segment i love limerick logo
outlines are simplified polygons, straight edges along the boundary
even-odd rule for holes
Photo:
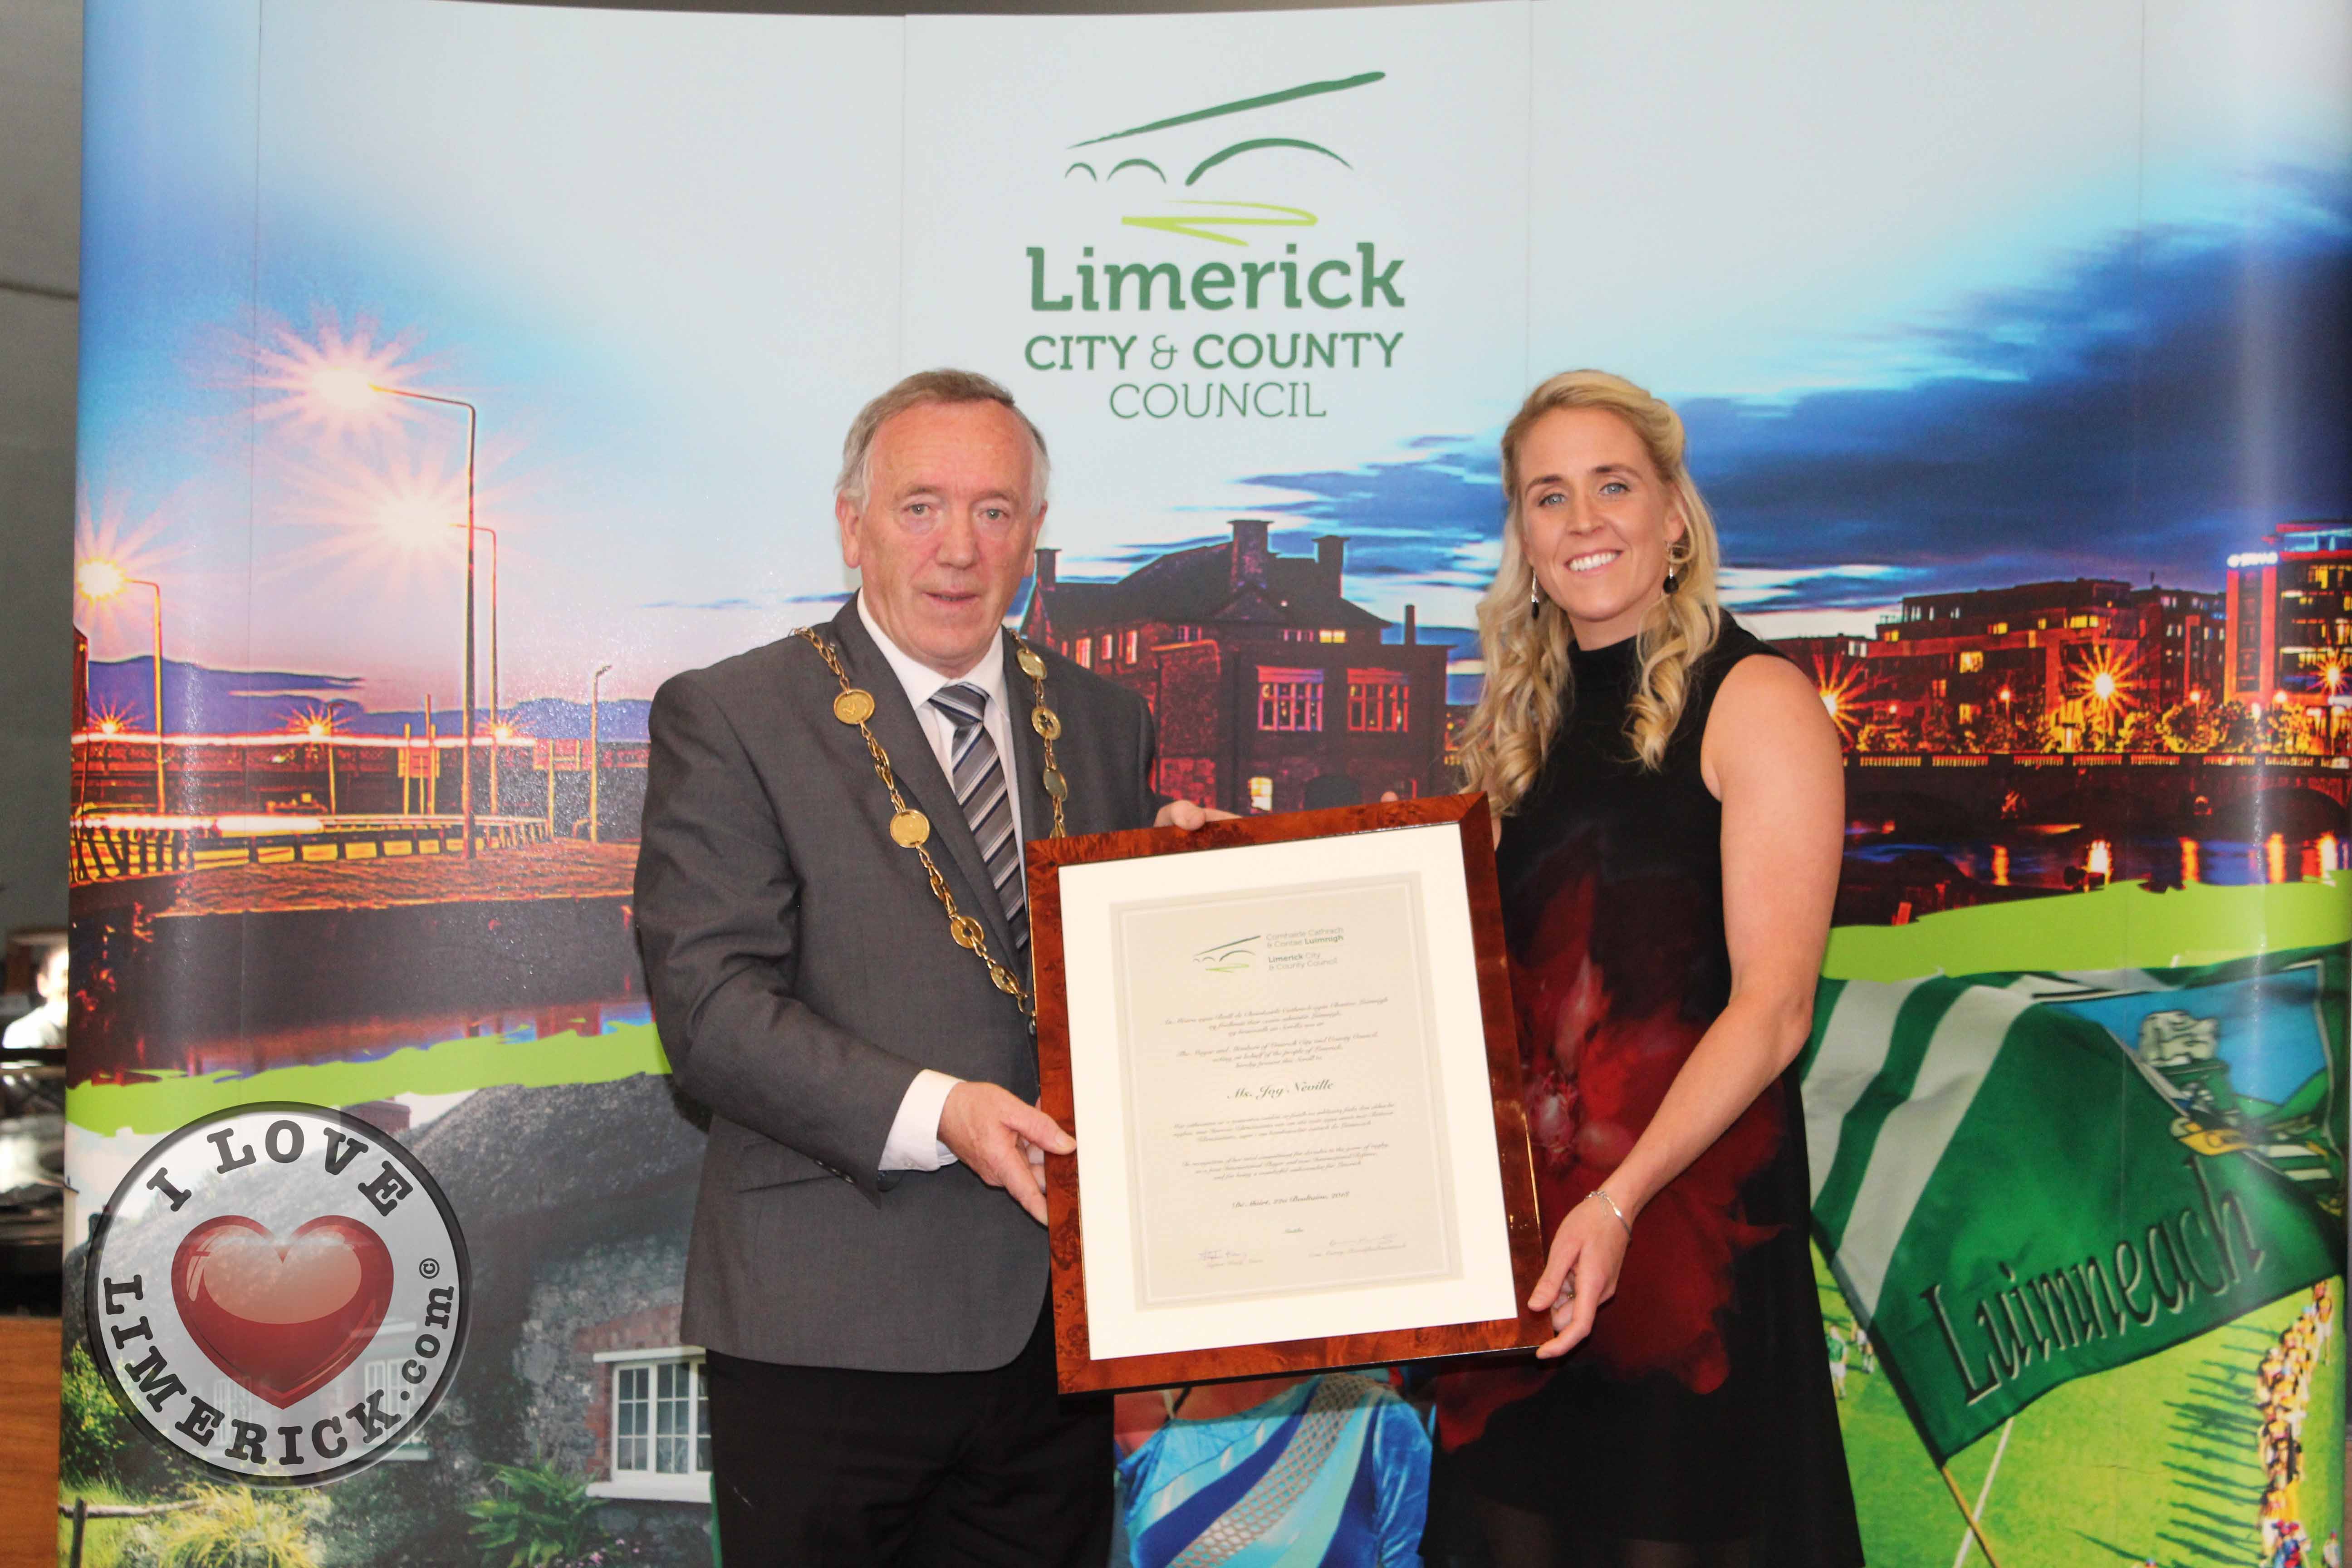
[[[163,1139],[130,1172],[108,1205],[90,1248],[85,1293],[89,1338],[93,1356],[145,1433],[219,1475],[249,1484],[310,1485],[340,1478],[386,1456],[415,1434],[446,1389],[465,1338],[471,1272],[462,1237],[445,1196],[408,1150],[370,1124],[325,1107],[275,1102],[239,1107],[196,1121]]]

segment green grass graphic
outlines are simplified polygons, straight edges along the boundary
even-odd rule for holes
[[[1832,930],[1822,973],[1832,978],[1888,981],[1936,973],[1965,974],[2003,971],[2177,967],[2222,962],[2256,952],[2322,946],[2352,939],[2352,877],[2338,875],[2330,879],[2273,885],[2197,886],[2154,893],[2134,882],[2097,890],[1935,913],[1904,926],[1845,926]]]
[[[2017,1415],[1981,1520],[2004,1563],[2137,1565],[2151,1556],[2165,1568],[2235,1568],[2255,1562],[2260,1541],[2256,1512],[2263,1481],[2254,1446],[2252,1394],[2258,1361],[2310,1297],[2300,1289],[2197,1338],[2126,1365],[2063,1384]],[[1839,1415],[1869,1563],[1942,1566],[1956,1559],[1965,1525],[1885,1373],[1866,1373],[1852,1361]],[[2339,1331],[2331,1358],[2314,1371],[2303,1497],[2315,1548],[2342,1524],[2343,1449],[2318,1437],[2341,1420],[2346,1346]],[[1997,1431],[1953,1458],[1950,1473],[1973,1505],[2000,1442]],[[1851,1327],[1845,1302],[1815,1253],[1815,1269],[1825,1320],[1833,1329]]]
[[[404,1093],[439,1095],[501,1085],[548,1086],[605,1082],[646,1073],[665,1075],[670,1070],[653,1025],[627,1024],[588,1037],[566,1032],[521,1041],[495,1035],[476,1036],[399,1050],[370,1060],[321,1062],[278,1068],[246,1076],[157,1074],[151,1082],[83,1084],[68,1089],[67,1116],[75,1125],[100,1134],[167,1132],[214,1110],[275,1100],[333,1106],[351,1105]]]

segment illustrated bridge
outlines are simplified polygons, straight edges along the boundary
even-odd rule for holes
[[[2005,824],[2090,823],[2110,830],[2179,831],[2248,838],[2346,832],[2352,811],[2352,757],[2215,753],[1979,753],[1894,752],[1848,754],[1845,772],[1849,819],[1893,823],[1900,832],[1986,831]]]

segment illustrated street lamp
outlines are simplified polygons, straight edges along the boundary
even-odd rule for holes
[[[152,632],[154,763],[157,815],[166,815],[163,693],[163,648],[161,586],[158,582],[130,577],[114,563],[101,558],[84,562],[77,572],[77,586],[82,595],[96,603],[110,600],[130,586],[146,587],[153,594]]]
[[[588,816],[589,836],[591,843],[601,843],[600,799],[600,684],[602,676],[611,670],[612,665],[608,662],[600,665],[592,672],[590,695],[589,778],[589,802]]]
[[[450,523],[451,528],[471,528],[472,531],[488,535],[490,541],[488,685],[489,727],[493,741],[490,763],[489,792],[489,812],[495,816],[500,813],[500,743],[506,736],[500,719],[499,668],[499,538],[497,529],[479,524]]]
[[[331,719],[311,718],[303,724],[303,732],[307,737],[323,746],[327,781],[328,809],[330,816],[339,815],[333,741],[334,731]]]
[[[475,623],[476,533],[480,531],[475,521],[477,464],[478,408],[467,400],[369,383],[369,390],[387,395],[463,409],[467,420],[467,517],[463,525],[467,533],[463,686],[465,712],[461,754],[462,820],[465,858],[476,858],[473,762],[476,703],[475,675]]]

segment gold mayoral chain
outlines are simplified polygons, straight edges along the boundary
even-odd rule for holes
[[[855,685],[834,646],[811,626],[797,632],[814,647],[841,684],[831,708],[836,721],[857,729],[894,809],[888,830],[895,843],[916,853],[928,877],[930,889],[945,911],[951,938],[984,963],[996,987],[1012,997],[1026,1016],[1034,1016],[1034,1002],[1027,987],[989,952],[982,922],[959,910],[955,899],[927,847],[932,826],[924,813],[909,805],[902,795],[890,758],[867,724],[877,706],[871,693]],[[1066,837],[1065,804],[1069,785],[1056,764],[1055,743],[1062,732],[1059,716],[1046,704],[1044,660],[1016,634],[1008,633],[1015,643],[1017,665],[1033,683],[1034,700],[1029,721],[1043,742],[1044,764],[1040,782],[1052,802],[1052,838]]]

